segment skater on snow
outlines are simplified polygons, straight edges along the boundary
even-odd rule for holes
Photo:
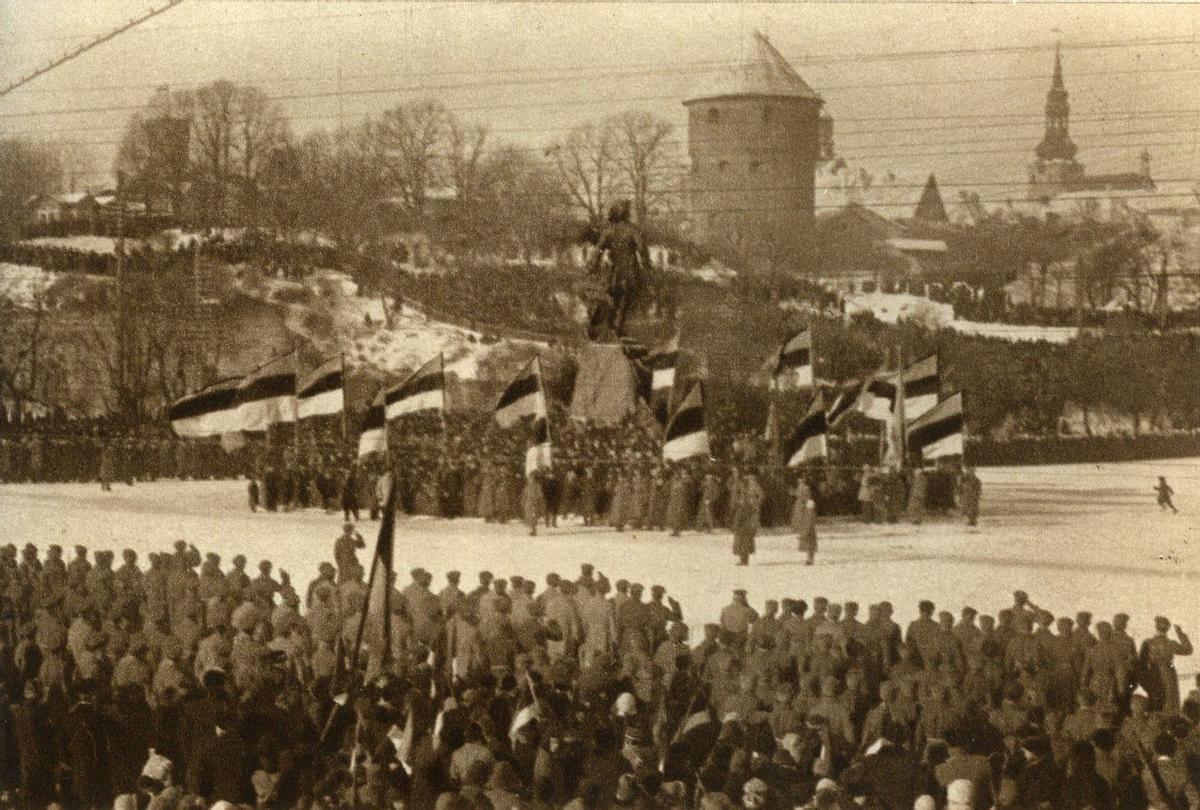
[[[1172,499],[1174,491],[1167,483],[1164,476],[1159,476],[1155,490],[1157,494],[1157,503],[1162,510],[1168,508],[1175,514],[1179,513],[1177,509],[1174,505]]]

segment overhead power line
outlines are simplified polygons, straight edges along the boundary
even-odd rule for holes
[[[93,39],[40,67],[0,89],[0,98],[36,78],[68,62],[132,29],[150,19],[180,4],[184,0],[168,0],[164,5],[152,8],[115,29]]]

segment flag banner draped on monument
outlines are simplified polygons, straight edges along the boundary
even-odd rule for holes
[[[427,410],[445,410],[445,385],[444,356],[440,354],[428,361],[407,379],[385,393],[385,416],[389,421],[402,415]]]
[[[812,336],[808,329],[804,329],[794,335],[783,344],[772,359],[772,377],[775,387],[780,390],[788,390],[813,386]]]
[[[387,438],[384,392],[382,388],[377,394],[365,415],[359,435],[358,448],[358,454],[360,458],[375,453],[384,453],[387,449]]]
[[[296,394],[296,415],[299,420],[315,416],[342,414],[344,407],[344,374],[342,357],[336,357],[325,361],[298,384]]]
[[[784,459],[786,467],[795,467],[805,462],[827,456],[827,430],[826,415],[822,398],[819,394],[814,400],[807,413],[785,445],[784,452]]]
[[[937,405],[940,391],[940,384],[938,356],[934,354],[909,366],[902,375],[904,402],[904,418],[910,422],[920,417]]]
[[[295,422],[297,417],[295,353],[291,352],[269,362],[245,377],[238,387],[238,413],[242,431],[265,431],[271,424]]]
[[[925,459],[932,459],[963,454],[965,424],[963,394],[961,392],[948,397],[918,419],[911,422],[905,432],[909,450],[920,451]]]
[[[624,418],[637,411],[637,399],[649,400],[649,372],[619,347],[595,344],[583,348],[578,358],[578,372],[575,378],[570,407],[571,419],[602,425],[616,425]],[[639,373],[645,374],[645,391],[640,388]]]
[[[886,421],[891,418],[894,412],[898,395],[898,389],[897,374],[880,372],[868,381],[863,388],[854,408],[868,418],[879,421]]]
[[[232,378],[216,382],[177,400],[171,405],[168,414],[175,434],[182,437],[203,438],[239,431],[241,427],[238,413],[237,396],[240,378]]]
[[[706,456],[710,453],[708,433],[706,429],[703,397],[701,385],[697,381],[691,388],[671,418],[665,430],[663,446],[663,458],[667,461],[676,461],[695,456]]]
[[[508,428],[514,426],[521,418],[546,413],[546,405],[541,380],[540,359],[535,357],[510,384],[501,396],[495,408],[495,419],[503,427]]]

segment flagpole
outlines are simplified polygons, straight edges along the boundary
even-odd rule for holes
[[[341,416],[341,429],[344,447],[347,437],[347,412],[346,393],[347,385],[345,365],[345,357],[344,352],[340,352],[341,378],[343,405]]]

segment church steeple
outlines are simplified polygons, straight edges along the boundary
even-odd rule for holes
[[[1048,92],[1045,108],[1045,133],[1035,151],[1038,158],[1043,161],[1059,160],[1072,161],[1077,153],[1077,147],[1071,140],[1069,134],[1069,118],[1070,108],[1063,78],[1060,44],[1056,44],[1054,70],[1051,88]]]

